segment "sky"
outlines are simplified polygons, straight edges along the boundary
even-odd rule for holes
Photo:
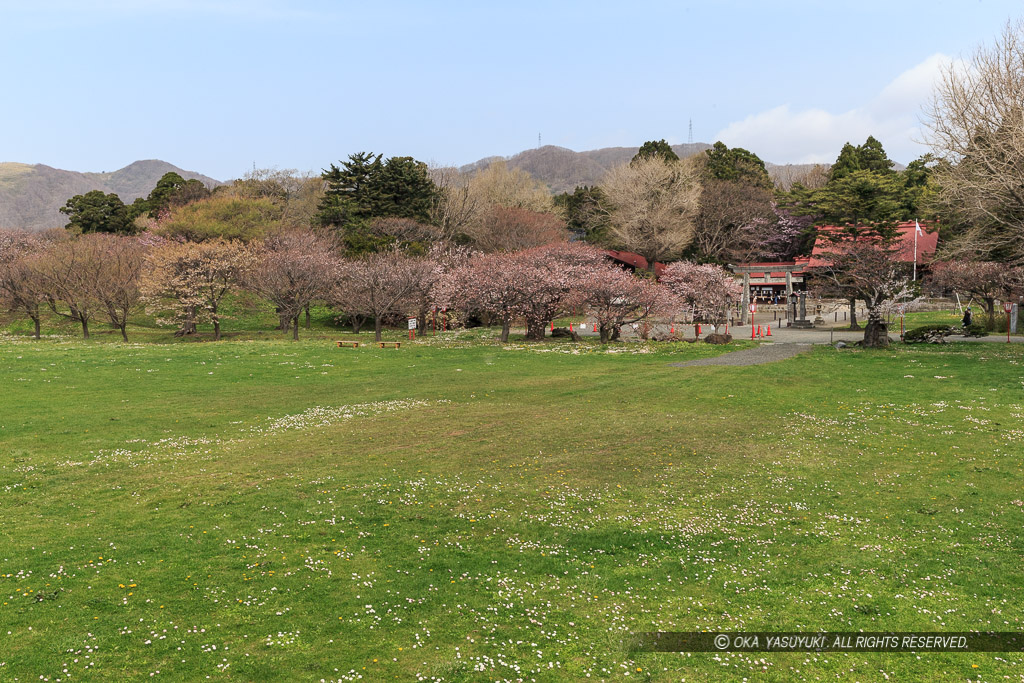
[[[225,181],[257,167],[316,172],[358,151],[413,157],[437,165],[462,165],[487,156],[509,156],[542,143],[580,151],[612,146],[638,146],[647,140],[688,141],[691,120],[694,141],[744,147],[773,163],[833,162],[844,142],[859,144],[873,134],[896,162],[907,163],[925,152],[920,121],[936,75],[953,60],[968,58],[979,45],[992,42],[1009,21],[1024,17],[1020,0],[821,0],[587,1],[479,0],[473,1],[221,0],[0,0],[0,159],[79,171],[111,172],[139,159],[158,159]]]

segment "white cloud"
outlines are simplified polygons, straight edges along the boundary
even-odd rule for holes
[[[915,141],[921,138],[919,117],[922,105],[929,100],[935,80],[952,59],[942,54],[936,54],[900,74],[882,89],[880,93],[862,106],[845,112],[835,113],[819,108],[794,109],[788,104],[752,115],[741,121],[730,123],[715,137],[730,146],[739,146],[755,152],[763,159],[776,163],[832,163],[844,143],[861,144],[870,134],[880,140],[890,158],[906,163],[923,154],[927,150]]]

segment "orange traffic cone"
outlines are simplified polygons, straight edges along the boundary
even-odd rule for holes
[[[674,335],[675,334],[674,325],[673,323],[671,327],[670,333]]]
[[[773,336],[772,335],[770,325],[768,325],[767,328],[767,332],[766,336],[769,337]]]
[[[701,334],[701,326],[699,323],[696,327],[696,335],[698,338]]]
[[[763,337],[761,324],[760,326],[759,324],[757,327],[757,335],[758,339]]]

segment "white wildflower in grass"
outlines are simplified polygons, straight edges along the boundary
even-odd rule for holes
[[[449,403],[449,401],[431,401],[412,399],[402,399],[332,407],[318,406],[299,413],[272,419],[266,426],[250,428],[252,432],[275,433],[283,431],[308,429],[327,426],[356,417],[370,417],[382,414],[428,406],[443,403]]]

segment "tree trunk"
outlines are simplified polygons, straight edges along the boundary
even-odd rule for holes
[[[510,332],[511,320],[507,318],[503,321],[500,339],[501,343],[507,343],[509,336]]]
[[[215,338],[215,341],[219,341],[221,338],[219,319],[215,317],[213,321]]]
[[[374,320],[375,338],[378,343],[382,340],[382,318],[380,315],[376,315]]]
[[[288,332],[291,326],[291,316],[287,316],[282,312],[280,307],[275,308],[275,312],[279,317],[279,325],[277,329],[286,332]]]
[[[294,323],[293,328],[293,340],[298,341],[299,339],[299,328],[300,322],[298,313],[293,320]]]
[[[311,329],[311,318],[310,305],[308,302],[305,307],[305,327],[307,330]]]
[[[83,338],[88,339],[90,338],[88,326],[88,318],[80,315],[79,317],[83,331]]]
[[[37,340],[41,338],[41,321],[39,316],[32,317],[34,325],[34,338]]]
[[[417,320],[418,330],[421,334],[426,335],[427,333],[427,327],[429,311],[429,308],[425,302],[420,307]]]
[[[193,306],[188,312],[188,318],[183,323],[181,328],[175,332],[174,337],[181,337],[187,335],[194,334],[197,332],[197,328],[195,320],[195,309]]]
[[[352,329],[354,334],[359,334],[362,326],[365,321],[364,317],[360,315],[353,314],[351,317],[351,323]]]
[[[183,337],[183,336],[195,334],[197,331],[196,323],[193,321],[185,321],[182,325],[174,334],[175,337]]]
[[[615,326],[603,324],[599,324],[599,331],[600,341],[603,345],[609,343],[612,334],[613,334]]]
[[[985,297],[983,300],[983,305],[988,319],[986,325],[987,330],[996,330],[995,315],[995,299],[992,297]]]
[[[869,317],[865,329],[862,345],[865,348],[885,348],[889,346],[888,325],[880,314],[869,310]]]
[[[610,337],[610,341],[618,341],[621,336],[621,325],[614,325]]]
[[[847,328],[850,330],[857,330],[862,329],[858,323],[856,315],[856,298],[849,298],[850,314],[850,326]]]
[[[123,340],[124,342],[128,342],[128,338],[126,332],[126,323],[118,325],[118,326],[122,335]]]
[[[527,327],[526,332],[526,339],[533,341],[542,341],[545,337],[545,330],[547,321],[539,321],[527,318],[526,323]]]

